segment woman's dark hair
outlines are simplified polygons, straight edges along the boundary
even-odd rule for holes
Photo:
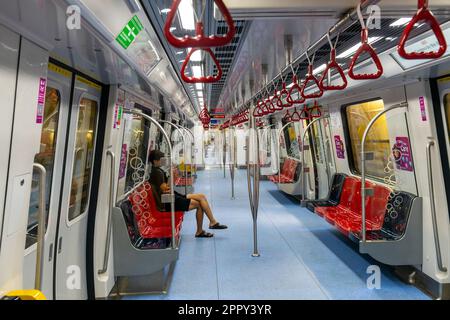
[[[149,154],[149,159],[148,159],[153,165],[155,160],[156,161],[157,161],[164,157],[164,153],[158,150],[152,150]]]

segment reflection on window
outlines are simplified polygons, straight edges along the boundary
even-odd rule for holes
[[[385,109],[383,100],[376,100],[370,102],[362,103],[346,107],[346,112],[353,159],[353,169],[357,174],[361,174],[361,144],[364,133],[370,121],[380,112]],[[377,178],[385,179],[385,169],[390,158],[391,153],[389,135],[386,117],[384,115],[375,122],[370,131],[366,143],[366,153],[373,153],[374,159],[366,162],[366,169],[367,175]]]
[[[126,186],[125,190],[128,192],[145,180],[146,169],[148,146],[148,133],[149,131],[146,125],[146,120],[139,116],[133,116],[130,122],[127,122],[126,129],[126,135],[124,143],[127,145],[128,158],[126,176]]]
[[[98,107],[97,102],[89,99],[83,98],[80,103],[80,110],[79,110],[74,157],[74,162],[72,180],[70,199],[69,216],[69,222],[86,212],[89,199],[91,179],[93,164]]]
[[[297,136],[296,124],[292,123],[286,129],[285,127],[284,136],[286,144],[286,148],[288,157],[291,157],[296,159],[300,159],[300,155],[299,142]]]
[[[50,202],[51,190],[53,175],[56,144],[56,137],[58,126],[60,102],[60,94],[58,90],[48,87],[46,93],[46,97],[44,111],[44,119],[41,136],[40,151],[35,157],[34,162],[42,165],[45,167],[47,176],[46,183],[45,201],[46,223],[48,223],[48,214]],[[33,173],[32,187],[30,200],[26,247],[27,248],[36,243],[37,229],[38,225],[39,193],[39,181],[40,177],[37,174]]]

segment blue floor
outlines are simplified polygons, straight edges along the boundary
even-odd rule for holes
[[[195,218],[194,213],[187,214],[183,227],[180,257],[176,265],[170,289],[167,295],[134,297],[130,299],[203,300],[250,299],[266,300],[329,299],[429,299],[426,295],[414,287],[401,282],[389,267],[381,265],[369,257],[359,254],[356,245],[338,232],[324,220],[307,210],[299,207],[299,202],[291,199],[279,192],[273,183],[265,181],[261,182],[261,197],[258,222],[260,258],[252,258],[253,242],[252,221],[247,192],[246,171],[238,171],[236,175],[236,199],[231,201],[231,184],[229,175],[224,179],[222,170],[209,170],[200,172],[196,185],[196,192],[207,194],[218,221],[229,226],[228,230],[215,232],[215,237],[211,239],[195,239]],[[382,271],[381,282],[381,289],[368,289],[366,283],[369,276],[366,272],[369,265],[379,265]]]

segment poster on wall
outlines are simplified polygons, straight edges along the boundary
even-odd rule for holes
[[[44,119],[44,112],[46,93],[46,88],[47,80],[44,78],[40,78],[39,87],[38,98],[37,109],[36,120],[36,124],[42,124]]]
[[[345,151],[344,144],[341,137],[342,136],[336,135],[334,138],[335,141],[337,158],[340,159],[345,159]]]
[[[396,137],[396,143],[393,148],[393,156],[395,160],[397,169],[400,170],[412,172],[414,171],[412,156],[410,144],[408,137]]]
[[[122,149],[120,164],[119,173],[119,179],[121,179],[125,177],[126,173],[127,162],[128,148],[127,144],[123,144]]]

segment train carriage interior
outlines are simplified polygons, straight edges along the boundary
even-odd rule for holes
[[[2,111],[0,129],[0,300],[450,300],[450,1],[439,0],[0,0],[0,92]]]

